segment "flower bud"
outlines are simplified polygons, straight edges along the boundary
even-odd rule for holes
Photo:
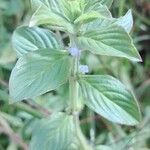
[[[89,67],[86,65],[80,65],[79,67],[79,71],[84,74],[87,73],[89,73]]]

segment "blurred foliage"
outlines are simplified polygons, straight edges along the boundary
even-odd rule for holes
[[[84,112],[81,116],[81,126],[85,135],[86,135],[90,142],[99,145],[105,144],[116,150],[146,150],[150,149],[150,104],[149,100],[150,96],[150,51],[149,47],[150,43],[150,0],[114,0],[113,6],[111,10],[116,18],[124,14],[130,8],[132,8],[135,21],[132,36],[137,47],[143,59],[143,63],[131,63],[124,59],[115,59],[115,58],[95,56],[86,52],[85,51],[82,60],[83,64],[88,64],[90,69],[91,74],[110,74],[118,78],[128,86],[134,93],[140,103],[140,109],[141,107],[143,117],[141,123],[136,127],[129,127],[113,124],[91,112],[85,108]],[[67,85],[62,87],[56,91],[46,94],[34,100],[26,101],[14,104],[9,104],[8,86],[9,76],[17,58],[11,44],[11,38],[15,28],[20,25],[25,24],[29,21],[30,11],[30,5],[29,0],[0,0],[0,150],[17,150],[21,149],[26,150],[28,149],[28,143],[30,139],[33,125],[37,118],[38,119],[50,115],[52,112],[67,109],[67,101],[68,95],[66,92]],[[66,35],[61,35],[65,42],[67,41]],[[61,36],[59,33],[57,37]]]

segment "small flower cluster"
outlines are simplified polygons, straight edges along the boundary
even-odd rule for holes
[[[72,47],[68,49],[70,54],[71,54],[71,56],[75,57],[79,57],[81,54],[81,50],[79,50],[79,49],[75,47]]]

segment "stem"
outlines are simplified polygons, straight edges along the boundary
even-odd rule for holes
[[[77,135],[78,140],[80,143],[80,149],[83,150],[92,150],[92,148],[88,144],[82,132],[80,127],[80,123],[79,118],[80,110],[78,110],[78,99],[79,101],[78,84],[77,79],[79,64],[79,56],[75,57],[73,57],[72,60],[72,68],[69,82],[70,90],[70,96],[72,112],[74,120],[75,127],[76,133],[76,137]],[[76,48],[74,47],[78,48],[76,44],[76,36],[74,35],[70,35],[70,46]]]
[[[43,118],[44,115],[34,109],[23,103],[15,103],[17,104],[13,105],[15,107],[30,114],[35,117],[39,118],[39,119]]]
[[[71,105],[72,111],[72,112],[76,112],[77,111],[77,107],[78,93],[78,85],[76,80],[77,78],[76,74],[78,69],[77,70],[78,66],[78,58],[73,58],[72,61],[72,69],[70,79],[70,99],[72,103]]]

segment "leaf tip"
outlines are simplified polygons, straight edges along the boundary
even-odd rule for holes
[[[143,62],[143,60],[139,53],[138,53],[136,58],[135,59],[136,62]]]
[[[132,61],[139,62],[143,62],[142,58],[139,53],[137,49],[136,48],[132,42],[133,46],[132,44],[133,47],[134,55],[132,58],[133,58]]]

